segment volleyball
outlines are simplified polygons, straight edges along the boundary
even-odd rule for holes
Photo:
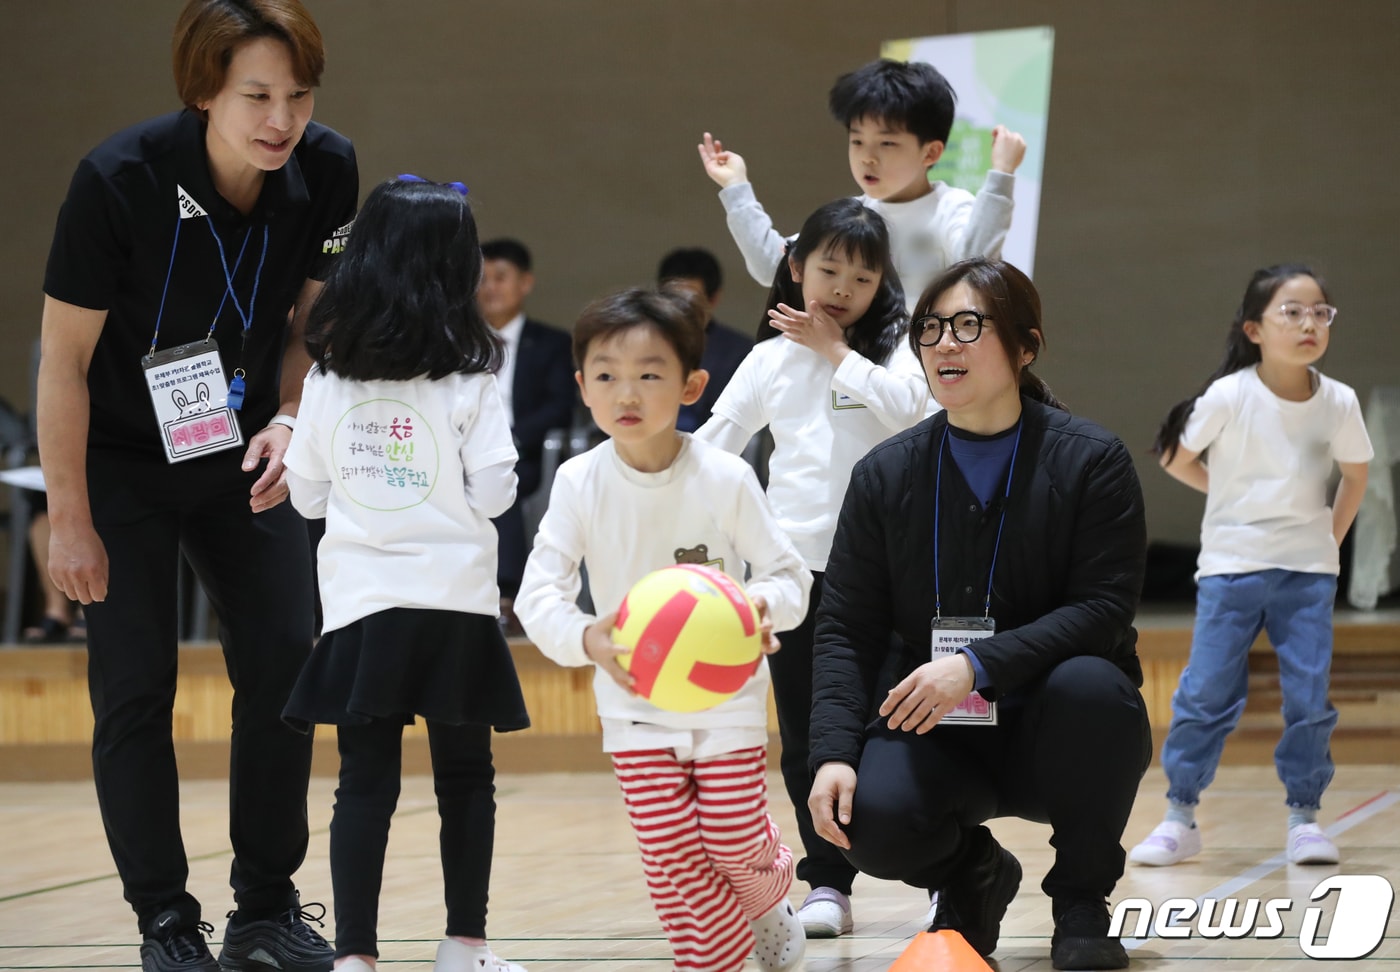
[[[634,690],[659,708],[675,712],[696,712],[720,704],[738,692],[756,671],[762,658],[758,611],[740,585],[720,570],[700,565],[684,564],[661,569],[643,577],[631,588],[619,608],[613,634],[614,643],[632,650],[617,660],[635,678]]]

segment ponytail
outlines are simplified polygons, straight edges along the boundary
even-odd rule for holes
[[[1262,358],[1259,346],[1251,340],[1243,328],[1246,322],[1260,320],[1280,287],[1290,279],[1300,276],[1313,277],[1326,296],[1325,286],[1311,268],[1303,264],[1279,264],[1258,270],[1253,274],[1240,305],[1237,309],[1228,334],[1224,360],[1194,395],[1172,406],[1160,427],[1151,450],[1169,462],[1175,458],[1181,438],[1197,400],[1216,381],[1226,376],[1259,364]]]

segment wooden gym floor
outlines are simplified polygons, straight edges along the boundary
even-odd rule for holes
[[[670,968],[667,949],[647,900],[637,855],[611,774],[508,774],[498,778],[498,829],[489,930],[498,953],[533,970],[609,970],[661,972]],[[1377,874],[1400,886],[1400,766],[1340,766],[1320,820],[1343,850],[1340,868],[1283,865],[1284,812],[1279,785],[1270,766],[1225,766],[1199,811],[1207,849],[1197,860],[1169,869],[1130,868],[1113,897],[1139,896],[1159,904],[1170,897],[1292,898],[1284,936],[1273,940],[1150,939],[1129,943],[1136,970],[1299,970],[1315,965],[1299,948],[1299,930],[1311,891],[1322,878],[1335,873]],[[138,938],[108,854],[90,782],[0,783],[0,970],[136,969]],[[429,969],[443,921],[434,806],[428,777],[407,778],[390,842],[380,919],[382,967]],[[918,930],[927,903],[916,889],[860,877],[855,894],[856,934],[839,940],[809,943],[805,966],[809,972],[886,970]],[[996,821],[993,830],[1025,865],[1026,878],[1005,922],[996,958],[1001,972],[1049,969],[1050,905],[1037,886],[1049,863],[1048,828],[1018,821]],[[229,907],[226,784],[193,780],[182,786],[184,838],[191,860],[190,890],[203,900],[206,918],[216,926],[214,951]],[[334,781],[316,777],[310,789],[311,849],[298,879],[305,900],[330,900],[326,839]],[[1164,779],[1155,765],[1146,777],[1124,842],[1129,845],[1147,833],[1160,817]],[[1395,909],[1380,947],[1369,957],[1339,968],[1400,970],[1400,909]],[[774,813],[789,837],[796,833],[776,775],[770,775]],[[1323,905],[1329,916],[1336,894]],[[795,885],[794,902],[806,890]]]

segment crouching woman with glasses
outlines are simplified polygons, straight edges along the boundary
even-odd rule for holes
[[[917,305],[909,337],[942,412],[874,448],[855,468],[838,523],[816,627],[811,752],[815,781],[809,800],[815,824],[863,872],[939,893],[933,927],[957,929],[983,956],[994,952],[1003,916],[1020,883],[1021,866],[982,823],[994,817],[1013,816],[1051,824],[1054,861],[1041,886],[1052,900],[1054,968],[1126,968],[1128,955],[1109,933],[1107,898],[1124,870],[1121,836],[1152,749],[1133,622],[1143,580],[1146,539],[1142,492],[1129,452],[1114,434],[1067,411],[1029,369],[1043,344],[1040,299],[1029,279],[1009,264],[977,259],[954,265],[929,287]]]

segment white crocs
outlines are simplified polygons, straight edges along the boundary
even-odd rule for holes
[[[1202,848],[1200,829],[1194,825],[1189,827],[1173,821],[1163,821],[1140,843],[1134,847],[1127,857],[1131,863],[1152,866],[1167,866],[1174,865],[1199,853]]]
[[[1306,865],[1317,864],[1339,864],[1340,855],[1337,846],[1321,829],[1316,823],[1307,823],[1290,828],[1287,843],[1287,858],[1290,863]]]
[[[770,911],[750,922],[756,943],[755,956],[757,963],[764,972],[785,972],[799,965],[805,950],[806,932],[791,904],[785,898]]]
[[[524,967],[504,960],[495,955],[487,945],[470,946],[451,939],[445,939],[438,946],[433,972],[526,972]]]
[[[797,914],[807,938],[832,938],[851,933],[853,927],[851,902],[847,895],[829,887],[818,887],[807,895]]]

